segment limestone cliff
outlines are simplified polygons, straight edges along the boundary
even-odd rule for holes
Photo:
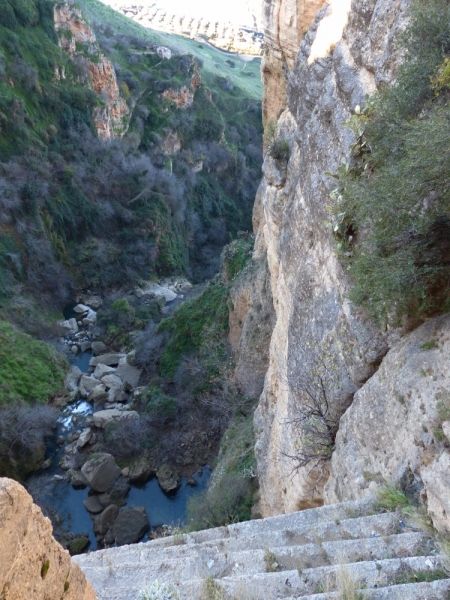
[[[394,82],[400,59],[396,41],[407,20],[410,0],[336,1],[321,9],[311,27],[301,41],[302,30],[308,27],[312,14],[324,3],[311,1],[300,4],[268,0],[265,5],[267,48],[263,71],[265,82],[265,119],[269,118],[286,106],[278,122],[278,136],[287,141],[290,149],[289,159],[282,164],[267,154],[263,169],[264,177],[258,192],[255,211],[256,260],[267,256],[276,320],[270,347],[270,363],[255,420],[257,435],[256,451],[261,489],[262,515],[270,515],[312,506],[323,503],[323,489],[328,473],[301,467],[297,473],[292,473],[293,461],[287,457],[296,453],[297,437],[292,427],[298,395],[299,378],[314,371],[314,359],[321,361],[324,357],[333,368],[341,412],[352,403],[354,393],[373,375],[390,346],[399,338],[400,332],[381,333],[366,317],[346,300],[349,282],[334,251],[331,235],[326,225],[330,191],[334,185],[325,172],[333,172],[348,153],[353,133],[343,125],[358,105],[364,105],[366,94],[372,94],[381,84]],[[315,495],[311,496],[311,488],[315,485]]]
[[[96,600],[96,594],[76,563],[71,561],[70,555],[52,538],[52,527],[50,522],[33,502],[30,496],[21,485],[10,479],[0,477],[0,597],[5,600],[21,600],[25,598],[35,600]]]
[[[59,43],[61,47],[84,63],[89,73],[89,84],[98,96],[103,100],[104,104],[94,108],[94,121],[99,137],[104,140],[110,140],[124,133],[126,129],[126,118],[129,112],[126,102],[121,96],[114,67],[110,61],[99,49],[94,32],[84,18],[79,8],[70,3],[55,4],[54,12],[55,28],[59,35]]]

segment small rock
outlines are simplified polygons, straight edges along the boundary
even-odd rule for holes
[[[442,429],[444,434],[450,442],[450,421],[444,421],[442,424]]]
[[[92,342],[91,345],[93,351],[96,355],[100,355],[105,353],[108,352],[108,348],[104,343],[100,341],[95,341],[97,342]]]
[[[128,467],[124,467],[126,468],[122,469],[122,476],[126,478],[128,478],[130,474],[130,468]]]
[[[49,458],[42,464],[41,469],[44,470],[50,467],[52,463],[52,458]]]
[[[105,386],[101,384],[93,388],[91,392],[89,393],[88,398],[87,397],[88,402],[92,402],[99,403],[104,402],[107,398],[107,394]]]
[[[87,498],[87,499],[83,501],[83,505],[84,505],[87,511],[93,514],[97,514],[101,513],[104,509],[104,508],[99,499],[97,495],[92,495]]]
[[[54,480],[57,481],[63,481],[65,479],[64,476],[57,474],[56,473],[53,477]]]
[[[136,459],[134,459],[129,468],[129,475],[131,483],[136,483],[138,482],[143,483],[148,481],[156,472],[156,470],[154,466],[147,457],[143,456]]]
[[[109,389],[108,396],[108,402],[111,403],[124,402],[127,400],[127,396],[125,392],[121,389],[116,387],[112,387]]]
[[[77,354],[79,349],[77,345],[73,345],[71,348],[71,352],[74,354]]]
[[[180,487],[181,483],[181,479],[179,474],[168,464],[165,464],[157,471],[156,476],[161,487],[164,491],[169,492],[174,491]]]
[[[100,296],[96,295],[91,295],[93,296],[88,296],[84,298],[84,304],[90,307],[95,310],[97,310],[102,306],[103,302],[102,298]]]
[[[187,481],[187,485],[194,487],[198,486],[198,485],[197,481],[193,478],[191,478]]]
[[[91,342],[87,341],[83,341],[82,343],[81,341],[80,347],[82,352],[85,352],[91,348]]]
[[[68,477],[71,484],[74,489],[83,489],[87,487],[88,483],[86,479],[83,474],[79,471],[77,471],[72,469],[68,471]]]
[[[81,433],[77,441],[77,448],[80,449],[87,445],[91,439],[93,434],[92,430],[89,427],[82,432]]]
[[[83,375],[80,379],[79,386],[79,391],[82,397],[87,397],[90,392],[97,386],[101,384],[100,380],[92,376]]]
[[[125,354],[121,354],[115,353],[117,354],[104,354],[100,356],[92,357],[89,363],[90,366],[95,367],[99,364],[102,364],[110,366],[119,365],[120,359],[125,357]]]

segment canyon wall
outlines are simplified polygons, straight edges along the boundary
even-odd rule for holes
[[[335,172],[343,157],[348,156],[353,134],[344,124],[358,105],[364,105],[366,95],[394,81],[401,57],[396,40],[407,22],[410,0],[352,0],[336,1],[322,8],[322,2],[288,3],[277,0],[267,0],[265,7],[267,49],[263,67],[265,86],[265,120],[283,110],[278,122],[278,135],[289,143],[290,155],[287,161],[274,160],[268,152],[263,167],[264,177],[257,195],[254,217],[256,240],[254,260],[267,258],[276,322],[271,340],[269,366],[255,419],[257,438],[256,451],[261,489],[261,513],[267,516],[323,504],[323,488],[329,475],[328,468],[311,469],[311,465],[292,471],[295,463],[290,457],[298,454],[298,437],[294,429],[301,380],[314,373],[323,361],[332,366],[334,385],[342,409],[351,405],[355,393],[376,371],[390,347],[401,338],[400,331],[380,332],[367,317],[347,301],[348,280],[335,252],[331,234],[327,225],[329,197],[334,182],[325,172]],[[301,37],[316,9],[321,9],[306,35]]]
[[[103,100],[104,104],[94,108],[94,121],[99,137],[104,140],[110,140],[122,135],[126,132],[129,111],[125,99],[121,96],[114,67],[110,60],[101,52],[94,33],[79,8],[70,3],[55,4],[54,13],[55,29],[59,35],[59,45],[73,56],[89,72],[89,84],[92,90]],[[57,77],[64,77],[65,73],[58,73]]]
[[[32,498],[21,485],[10,479],[0,477],[0,597],[5,600],[20,600],[26,598],[30,600],[96,600],[95,592],[76,563],[72,562],[68,551],[64,550],[52,537],[52,527],[50,522],[33,502]]]

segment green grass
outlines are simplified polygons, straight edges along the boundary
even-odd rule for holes
[[[408,511],[411,505],[409,500],[404,492],[392,486],[384,486],[377,491],[378,501],[375,508],[388,511],[393,511],[398,508]]]
[[[19,399],[31,402],[45,403],[62,390],[65,374],[68,366],[66,360],[50,345],[34,340],[28,335],[15,330],[9,323],[2,321],[0,325],[0,406]]]
[[[214,77],[225,76],[235,85],[239,87],[250,99],[261,100],[263,91],[260,74],[261,59],[257,57],[250,62],[244,62],[235,57],[238,68],[232,69],[227,63],[229,56],[205,44],[176,35],[153,30],[144,27],[97,0],[78,0],[78,3],[86,15],[94,22],[99,22],[105,25],[109,25],[117,34],[130,35],[169,47],[180,54],[191,54],[202,62],[204,66],[200,69],[204,81],[208,86],[212,86]],[[249,77],[246,73],[252,73],[254,77]]]
[[[198,297],[187,301],[177,309],[174,316],[164,320],[158,328],[158,332],[169,331],[171,335],[161,359],[160,364],[161,376],[170,377],[174,375],[182,357],[192,354],[199,350],[202,343],[204,333],[208,327],[218,324],[225,334],[228,330],[228,308],[227,303],[229,290],[227,286],[216,279],[209,283],[203,292]]]

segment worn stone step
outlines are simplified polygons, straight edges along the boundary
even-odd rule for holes
[[[276,570],[302,569],[330,565],[345,557],[346,562],[392,558],[432,552],[434,547],[428,545],[428,540],[424,534],[413,532],[385,537],[329,542],[322,545],[308,544],[303,546],[260,549],[225,554],[206,544],[190,547],[173,547],[172,552],[156,553],[145,555],[141,552],[138,559],[119,564],[111,562],[107,558],[102,561],[102,566],[84,566],[84,572],[96,589],[111,586],[113,582],[119,587],[127,580],[127,574],[133,572],[133,581],[146,581],[150,578],[170,581],[173,576],[168,567],[175,569],[177,580],[181,581],[196,578],[201,579],[209,576],[220,578],[246,574],[251,575],[264,572],[273,567],[272,562],[277,562]]]
[[[332,592],[334,585],[334,579],[340,566],[334,565],[305,570],[300,573],[296,570],[268,573],[262,573],[250,576],[225,577],[218,582],[230,595],[242,593],[245,587],[258,598],[284,598],[290,595],[306,595],[320,592],[323,587],[328,587]],[[375,585],[382,587],[390,585],[395,576],[405,572],[409,573],[431,571],[443,568],[442,558],[438,556],[429,557],[421,556],[398,559],[389,559],[377,561],[366,561],[344,565],[353,580],[360,582],[361,587],[371,588]],[[185,583],[182,589],[183,593],[191,594],[190,598],[195,598],[199,588],[199,581]]]
[[[430,582],[426,582],[398,585],[375,589],[362,589],[358,591],[363,597],[372,600],[448,600],[450,589],[450,579],[443,579]],[[285,597],[284,600],[342,600],[342,592],[331,592],[302,596],[293,596]]]
[[[319,545],[329,541],[379,537],[388,536],[403,530],[398,527],[398,520],[394,515],[386,513],[353,519],[339,520],[328,522],[319,522],[313,529],[308,526],[295,529],[282,527],[277,531],[265,531],[257,527],[254,534],[249,527],[247,538],[241,535],[229,526],[228,537],[215,538],[195,544],[189,544],[186,539],[178,538],[169,538],[177,545],[168,546],[156,545],[152,542],[102,550],[74,557],[82,569],[93,567],[115,566],[125,563],[135,563],[152,561],[154,556],[169,558],[175,555],[180,557],[189,556],[192,550],[196,549],[201,552],[214,551],[230,554],[236,552],[271,547],[296,546],[310,544]],[[258,523],[258,521],[252,521],[248,523]]]

